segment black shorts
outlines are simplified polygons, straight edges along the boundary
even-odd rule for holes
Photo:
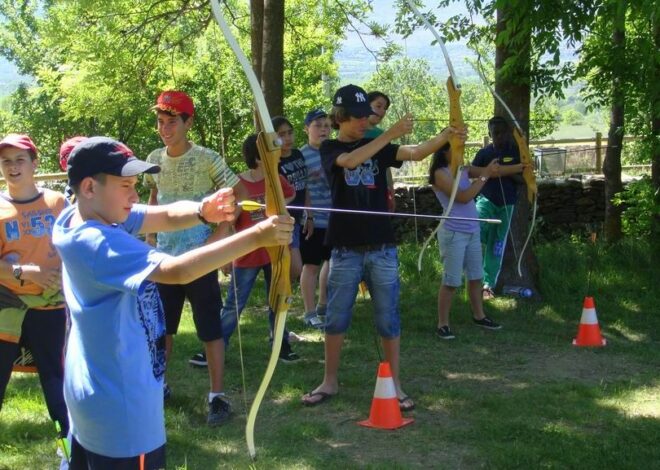
[[[169,336],[177,333],[185,299],[189,300],[191,306],[193,318],[198,338],[203,342],[213,341],[222,338],[222,328],[220,313],[223,305],[218,278],[218,272],[215,270],[187,284],[170,285],[166,284],[157,284],[164,310],[166,325],[166,331]]]
[[[323,261],[329,260],[331,255],[331,248],[324,244],[326,232],[326,229],[322,228],[315,228],[310,239],[306,240],[304,235],[301,234],[300,250],[303,264],[317,265],[321,265]]]
[[[132,470],[136,469],[153,470],[166,469],[166,449],[164,445],[148,453],[131,457],[114,458],[100,455],[87,450],[79,444],[75,438],[72,438],[71,451],[71,458],[69,466],[69,470]]]

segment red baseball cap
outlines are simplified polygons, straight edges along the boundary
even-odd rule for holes
[[[0,149],[10,146],[25,150],[30,150],[34,152],[34,153],[38,153],[38,149],[32,141],[29,136],[22,134],[16,134],[12,133],[4,137],[0,143]]]
[[[59,159],[60,167],[63,171],[67,171],[67,161],[70,154],[74,147],[81,142],[88,138],[84,136],[75,136],[62,143],[59,152]]]
[[[157,110],[166,111],[178,115],[184,113],[193,116],[195,111],[193,101],[185,92],[172,90],[168,90],[161,93],[158,98],[156,105],[152,107],[152,110]]]

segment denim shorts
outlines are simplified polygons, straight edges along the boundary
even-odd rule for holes
[[[397,248],[392,245],[383,245],[379,248],[371,246],[369,250],[352,249],[351,247],[334,248],[331,255],[328,282],[328,297],[325,332],[332,335],[345,333],[349,327],[352,315],[352,309],[357,295],[359,284],[363,279],[367,283],[375,312],[375,326],[380,336],[387,339],[395,338],[400,336],[399,294],[400,288],[398,273],[398,261]]]
[[[477,280],[483,278],[482,253],[480,234],[478,231],[474,233],[467,233],[448,230],[443,227],[437,233],[441,258],[443,265],[443,285],[454,287],[459,287],[462,283],[462,273],[465,272],[468,280]]]
[[[295,223],[293,228],[292,241],[289,246],[291,247],[289,248],[295,249],[300,248],[301,232],[302,228],[300,224],[299,223]]]

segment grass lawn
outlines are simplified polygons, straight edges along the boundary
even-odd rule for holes
[[[660,273],[648,254],[649,245],[625,243],[609,249],[567,240],[535,247],[541,267],[543,301],[497,298],[487,303],[487,313],[505,326],[500,332],[485,331],[471,324],[469,309],[462,292],[457,296],[451,318],[457,338],[448,342],[434,338],[437,285],[441,268],[432,249],[421,275],[413,268],[418,248],[407,244],[401,249],[402,377],[405,390],[416,400],[415,423],[396,431],[371,430],[354,424],[369,415],[379,356],[368,299],[358,299],[343,352],[339,395],[317,408],[304,408],[299,397],[321,381],[323,348],[322,335],[303,328],[301,303],[297,299],[290,310],[288,327],[310,340],[293,346],[303,359],[295,364],[279,364],[256,423],[257,462],[250,462],[244,441],[245,405],[238,344],[235,340],[228,354],[226,383],[236,414],[224,427],[210,429],[205,425],[207,374],[186,364],[189,357],[200,349],[189,315],[185,315],[168,374],[173,396],[166,408],[169,468],[207,469],[220,468],[619,468],[660,468],[660,412],[659,295],[652,287]],[[37,378],[30,375],[15,375],[10,383],[0,419],[0,469],[56,468],[54,429],[48,419]],[[267,323],[262,286],[258,285],[241,323],[247,401],[251,400],[261,379],[268,356]],[[584,295],[594,295],[600,325],[609,344],[603,349],[574,348],[570,342],[576,336]]]

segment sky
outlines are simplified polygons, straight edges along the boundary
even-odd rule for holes
[[[335,57],[339,65],[340,78],[342,83],[359,82],[365,79],[375,71],[377,61],[367,49],[376,50],[384,45],[383,42],[363,34],[361,40],[360,35],[353,30],[349,30],[339,52]],[[392,32],[391,37],[395,42],[403,47],[405,56],[411,59],[423,58],[428,62],[432,73],[445,76],[448,72],[440,47],[431,44],[435,38],[425,27],[420,27],[406,39]],[[459,78],[468,75],[476,75],[471,67],[465,62],[465,58],[475,56],[463,43],[445,43],[452,63]],[[383,24],[394,25],[396,14],[395,0],[373,0],[374,10],[369,17],[370,20]],[[419,9],[422,14],[432,11],[440,20],[459,14],[466,14],[467,10],[460,1],[442,9],[437,9],[437,0],[424,0],[425,7]]]

